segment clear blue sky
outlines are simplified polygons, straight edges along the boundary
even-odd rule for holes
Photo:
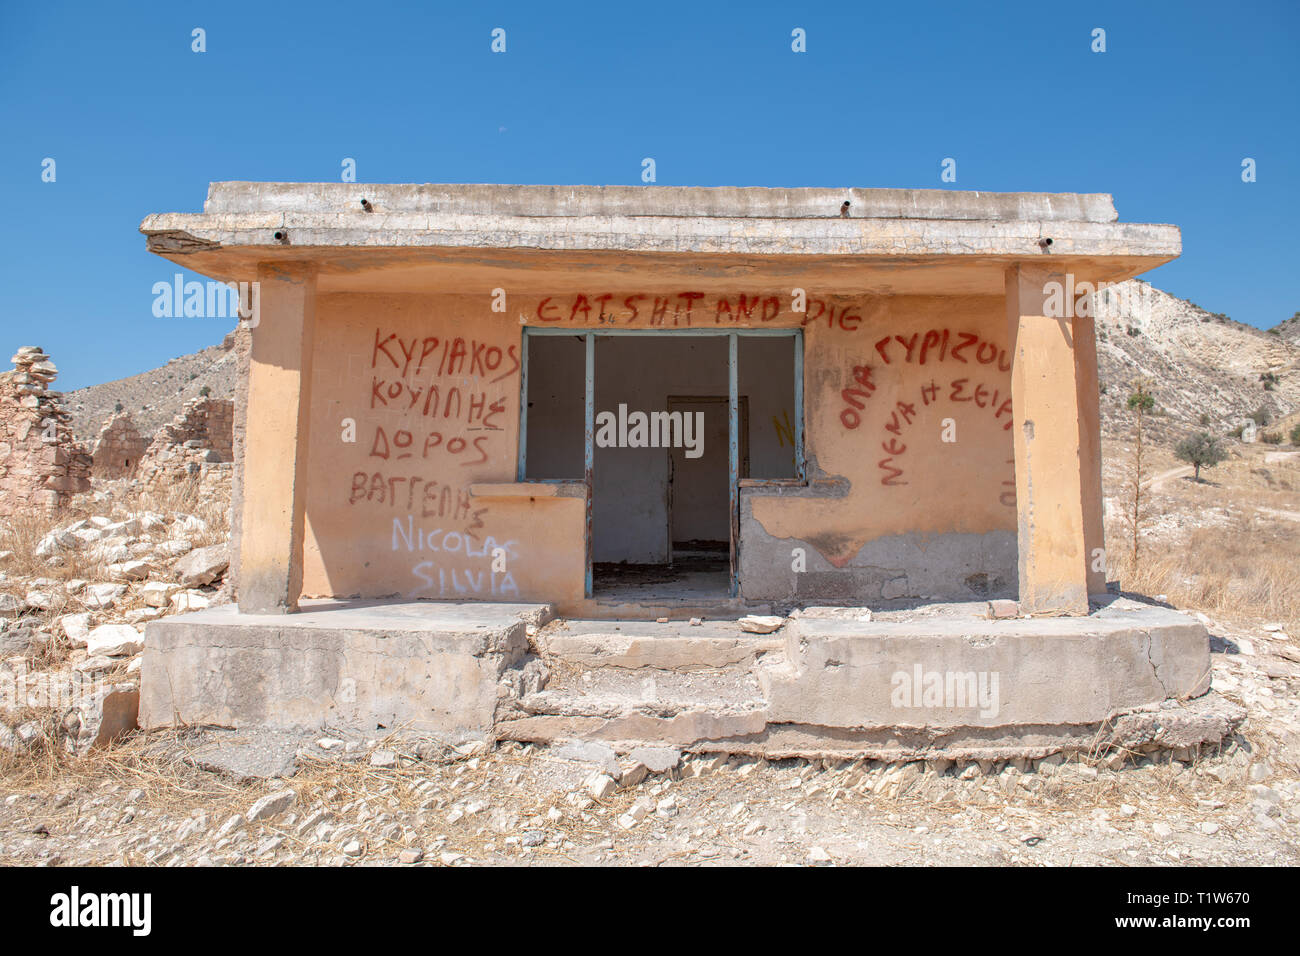
[[[36,343],[51,352],[64,390],[137,373],[222,338],[226,319],[154,319],[152,284],[177,272],[171,263],[146,253],[138,222],[149,212],[200,211],[210,180],[338,181],[343,157],[356,158],[358,181],[640,184],[641,158],[655,157],[659,185],[870,186],[1113,193],[1122,221],[1175,223],[1183,228],[1184,257],[1147,275],[1158,287],[1264,328],[1300,310],[1295,230],[1300,209],[1300,2],[944,3],[463,3],[25,2],[0,0],[0,176],[7,187],[0,213],[0,348]],[[958,160],[956,184],[939,182],[942,158]],[[489,51],[494,27],[507,30],[507,53]],[[808,52],[790,52],[793,28],[806,29]],[[1256,159],[1258,182],[1241,182],[1242,158]],[[206,29],[207,53],[190,51],[194,27]],[[1090,51],[1095,27],[1106,29],[1106,53]],[[41,182],[41,163],[55,158],[57,182]]]

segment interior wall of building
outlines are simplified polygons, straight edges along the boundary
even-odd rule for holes
[[[595,347],[595,411],[617,413],[620,405],[645,413],[669,411],[669,398],[727,397],[729,391],[728,342],[724,336],[610,336],[597,338]],[[593,468],[593,559],[599,562],[664,563],[669,560],[669,453],[665,448],[596,447]],[[531,478],[581,477],[583,472],[585,357],[580,336],[530,336],[527,474]],[[793,474],[793,337],[741,337],[738,351],[738,392],[747,399],[750,475],[787,478]],[[728,448],[725,441],[705,441],[701,457],[720,465],[719,469],[691,469],[726,485]],[[697,406],[725,435],[726,402]],[[679,480],[673,487],[673,501],[687,509],[695,492]],[[712,535],[712,524],[701,523],[700,536]]]

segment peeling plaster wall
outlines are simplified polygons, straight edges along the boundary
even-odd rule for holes
[[[806,445],[810,486],[742,489],[740,572],[742,596],[748,599],[874,601],[916,598],[963,598],[1014,595],[1017,584],[1015,493],[1005,303],[998,297],[898,297],[869,299],[861,304],[862,324],[851,333],[815,324],[808,329],[805,362]]]

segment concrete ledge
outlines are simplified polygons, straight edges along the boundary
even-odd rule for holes
[[[523,716],[500,723],[498,739],[550,744],[574,740],[600,740],[622,754],[640,747],[668,745],[693,753],[722,753],[778,759],[788,758],[867,759],[891,762],[934,759],[981,760],[1038,759],[1052,754],[1129,755],[1216,746],[1239,729],[1247,714],[1239,705],[1211,693],[1187,702],[1169,701],[1112,715],[1094,724],[1021,726],[995,728],[955,727],[940,731],[918,728],[851,729],[801,724],[765,724],[762,711],[726,713],[683,713],[659,722],[642,713],[610,719],[597,716]]]
[[[559,481],[550,482],[474,483],[470,485],[470,494],[477,498],[586,498],[586,484],[580,481]]]
[[[500,681],[506,669],[521,662],[528,649],[526,626],[549,618],[548,605],[344,602],[310,601],[295,615],[249,615],[229,605],[152,622],[147,626],[141,680],[140,724],[144,729],[196,725],[283,730],[318,729],[327,726],[364,731],[404,727],[456,741],[490,737]]]
[[[785,627],[785,661],[760,670],[773,724],[805,724],[847,728],[909,727],[926,729],[1098,724],[1117,712],[1166,700],[1194,698],[1210,689],[1209,635],[1197,621],[1174,611],[1124,602],[1126,606],[1104,609],[1088,617],[994,620],[971,617],[932,618],[913,622],[859,622],[819,619],[798,619]]]
[[[150,250],[162,254],[184,254],[229,247],[261,247],[278,255],[286,249],[272,234],[287,229],[294,247],[363,249],[439,248],[514,249],[784,256],[925,256],[1042,258],[1041,238],[1053,238],[1052,256],[1148,258],[1154,265],[1176,257],[1181,251],[1181,232],[1173,225],[1057,221],[1053,220],[823,219],[682,218],[665,216],[576,216],[572,218],[409,213],[376,216],[289,212],[225,214],[154,214],[140,224]]]

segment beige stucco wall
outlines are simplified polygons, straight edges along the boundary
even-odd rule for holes
[[[861,324],[813,323],[806,332],[805,407],[810,485],[809,489],[747,489],[742,509],[742,593],[750,597],[865,599],[986,596],[1014,591],[1016,518],[1009,373],[1003,299],[995,297],[899,297],[860,299],[851,308]]]
[[[491,295],[321,294],[317,298],[304,579],[305,596],[574,600],[581,597],[585,573],[585,503],[580,496],[520,493],[516,479],[522,325],[574,328],[804,328],[806,442],[810,488],[746,487],[742,495],[742,594],[771,599],[815,594],[864,599],[929,596],[947,580],[954,596],[1014,589],[1016,520],[1005,304],[1001,297],[810,297],[807,315],[792,312],[790,294],[746,292],[694,295],[573,289],[508,297],[506,312],[493,312]],[[505,548],[505,571],[493,571],[493,548]],[[792,549],[805,551],[806,572],[792,569]],[[493,494],[473,493],[471,485],[497,485]]]

